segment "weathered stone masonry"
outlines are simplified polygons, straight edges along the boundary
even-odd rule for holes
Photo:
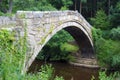
[[[54,35],[59,31],[62,29],[64,29],[70,33],[74,38],[80,47],[82,54],[88,55],[92,53],[93,53],[93,44],[91,34],[91,27],[90,25],[78,12],[74,11],[43,11],[45,12],[37,11],[18,11],[15,16],[11,18],[9,17],[0,17],[0,28],[6,28],[10,30],[13,29],[19,31],[19,32],[21,35],[22,36],[24,32],[24,28],[28,29],[27,30],[27,41],[29,46],[29,50],[28,51],[26,54],[26,61],[24,71],[26,71],[36,57],[40,51],[44,46],[52,37]]]

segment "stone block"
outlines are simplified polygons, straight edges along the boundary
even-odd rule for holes
[[[38,11],[37,11],[33,12],[34,19],[35,18],[42,18],[44,14],[45,13]]]
[[[0,19],[0,25],[2,25],[2,19]]]
[[[25,18],[34,18],[33,13],[32,11],[26,11],[25,14]]]

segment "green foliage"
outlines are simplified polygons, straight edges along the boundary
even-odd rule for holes
[[[98,79],[101,80],[119,80],[120,76],[118,72],[115,72],[109,75],[106,74],[106,71],[99,71],[99,74]],[[96,80],[94,76],[92,76],[91,80]]]
[[[98,59],[101,65],[104,66],[105,66],[110,69],[112,68],[113,69],[120,69],[120,47],[119,46],[120,42],[119,41],[115,42],[117,41],[107,40],[106,40],[102,38],[96,41],[96,43],[97,49],[96,47],[97,55]]]
[[[111,10],[111,15],[108,17],[110,17],[110,21],[112,25],[112,28],[116,28],[116,27],[120,26],[120,18],[119,20],[120,16],[120,1],[116,3],[118,4],[116,5],[114,9],[113,6]]]
[[[66,6],[68,9],[70,5],[71,6],[73,4],[72,0],[62,0],[63,6]]]
[[[0,12],[0,16],[7,16],[12,17],[13,15],[14,14],[8,13],[6,13]]]
[[[48,43],[49,46],[53,46],[60,45],[63,43],[68,42],[73,40],[72,36],[66,31],[64,30],[59,31],[56,35],[55,33],[54,37],[52,37],[52,38]]]
[[[30,10],[39,11],[52,10],[56,10],[56,8],[51,5],[47,0],[19,0],[21,1],[17,0],[12,0],[12,4],[13,4],[12,7],[12,13],[14,13],[18,10]],[[0,1],[0,8],[1,6],[0,12],[7,13],[8,13],[9,7],[10,7],[9,3],[11,0],[7,0],[9,1]]]
[[[61,7],[61,10],[67,10],[69,9],[65,6]]]
[[[25,59],[25,55],[27,50],[26,37],[26,33],[25,31],[24,37],[20,37],[19,40],[17,40],[14,38],[15,34],[14,32],[10,32],[6,30],[0,30],[0,43],[1,41],[0,46],[0,80],[14,80],[12,79],[19,80],[40,80],[38,79],[43,80],[54,80],[54,78],[52,74],[53,74],[53,69],[51,65],[49,65],[41,66],[41,68],[40,72],[39,72],[35,74],[28,74],[24,73],[23,75],[22,70],[24,65],[23,64]],[[55,80],[63,80],[63,78],[59,77],[61,78],[55,78]]]
[[[106,72],[99,72],[99,80],[115,80],[115,78],[116,74],[108,76],[107,77]]]
[[[4,13],[0,11],[0,16],[4,15]]]
[[[100,31],[102,30],[93,28],[92,31],[93,38],[94,42],[95,51],[99,62],[102,67],[106,67],[110,69],[112,69],[119,70],[120,66],[119,68],[120,64],[120,50],[119,43],[120,45],[119,36],[119,31],[120,33],[119,28],[113,29],[111,31],[107,31],[108,32],[111,34],[105,36],[109,36],[108,37],[109,38],[105,39],[106,37],[102,36],[104,35],[106,31]]]
[[[48,0],[49,3],[53,5],[56,9],[60,10],[64,10],[69,9],[69,7],[73,4],[72,0]]]
[[[4,13],[6,13],[8,8],[8,1],[6,0],[4,0],[0,2],[0,11]]]
[[[79,47],[71,44],[65,43],[60,46],[61,50],[61,51],[70,52],[77,52],[79,49]]]
[[[35,0],[37,1],[31,0],[27,0],[23,1],[25,0],[21,1],[17,0],[13,3],[15,3],[15,7],[12,7],[15,9],[12,9],[16,11],[19,10],[32,10],[36,11],[37,10],[41,11],[50,10],[56,10],[56,8],[54,8],[51,4],[46,1],[48,0]],[[27,5],[27,6],[26,7],[26,5]],[[20,6],[21,6],[21,7],[20,8]]]
[[[64,10],[69,9],[70,5],[74,4],[73,3],[72,0],[19,0],[21,1],[18,0],[9,0],[7,1],[0,1],[0,5],[1,9],[0,7],[0,12],[4,13],[8,13],[8,12],[10,8],[11,7],[12,9],[12,13],[14,13],[18,10],[25,10],[40,11],[44,11],[48,10],[46,11],[57,10],[61,9]],[[9,2],[10,4],[10,1],[12,2],[12,5],[10,6]]]
[[[86,0],[81,0],[82,3],[86,3],[88,1]]]
[[[93,30],[92,32],[94,44],[96,54],[99,62],[101,66],[111,69],[119,70],[120,66],[119,68],[120,64],[120,46],[119,48],[120,41],[118,40],[120,40],[119,36],[120,38],[119,34],[120,36],[120,31],[119,26],[116,28],[111,29],[111,24],[109,23],[111,18],[108,19],[107,15],[105,14],[103,10],[99,10],[101,11],[98,11],[95,17],[96,18],[91,18],[91,20],[93,24],[94,27],[96,27],[91,30]],[[116,18],[115,20],[119,20],[118,21],[120,20]],[[118,23],[117,24],[118,26]],[[112,25],[113,27],[113,24]],[[95,29],[96,28],[98,29]]]
[[[110,25],[109,20],[107,16],[103,10],[98,10],[100,11],[97,11],[95,18],[91,18],[92,23],[94,27],[98,29],[103,29],[101,30],[105,29],[109,29],[108,28]]]
[[[2,76],[2,79],[5,80],[12,80],[13,78],[18,79],[19,79],[20,75],[22,79],[22,73],[21,75],[22,71],[21,73],[23,67],[24,57],[25,59],[26,47],[25,49],[26,43],[24,42],[26,42],[24,37],[20,39],[22,40],[17,42],[16,41],[14,38],[14,33],[10,34],[12,33],[6,30],[0,30],[0,42],[3,42],[1,43],[0,44],[0,55],[1,53],[0,57],[1,61],[0,70],[0,76]],[[21,48],[18,47],[22,46],[21,47]]]
[[[116,9],[117,10],[115,7],[115,5],[119,3],[119,0],[98,0],[100,1],[96,0],[97,1],[91,0],[93,1],[87,0],[1,0],[0,3],[0,11],[4,13],[6,13],[11,12],[10,9],[12,8],[12,13],[16,13],[17,10],[36,10],[34,11],[39,10],[43,11],[48,10],[67,10],[65,9],[70,10],[76,10],[80,11],[78,9],[80,8],[80,3],[81,1],[83,5],[81,5],[83,7],[81,7],[83,15],[84,15],[84,17],[88,18],[94,16],[96,13],[96,11],[101,9],[105,10],[106,13],[109,14],[109,11],[112,6],[113,8],[111,12]],[[12,2],[12,5],[9,4]]]
[[[102,38],[102,30],[94,28],[92,28],[92,32],[93,40],[94,42],[101,38]]]
[[[54,74],[54,68],[50,65],[42,65],[40,70],[41,71],[35,74],[30,74],[30,73],[26,75],[25,75],[23,80],[65,80],[61,77],[57,77],[59,76],[54,77],[53,72]]]
[[[97,52],[97,47],[99,47],[95,44],[97,44],[97,40],[101,39],[102,37],[102,31],[100,29],[92,28],[92,33],[93,41],[95,49],[96,54]]]
[[[53,74],[52,76],[53,72],[53,70],[54,70],[52,66],[50,65],[44,65],[46,66],[41,66],[40,75],[39,73],[40,78],[38,79],[43,80],[47,80],[52,79]]]
[[[54,80],[64,80],[63,77],[60,77],[56,76]]]
[[[113,28],[110,32],[110,38],[114,40],[120,40],[120,27],[116,28]]]

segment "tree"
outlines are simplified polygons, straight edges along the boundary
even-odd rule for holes
[[[120,49],[119,44],[120,42],[118,41],[108,40],[101,38],[102,39],[98,39],[96,42],[97,50],[97,54],[98,60],[101,65],[101,66],[106,67],[110,69],[114,69],[117,70],[118,69],[119,71],[120,67]]]
[[[80,0],[80,9],[79,7],[80,11],[81,14],[82,11],[82,3],[86,3],[88,1],[86,0]]]
[[[0,3],[0,7],[1,7],[0,11],[4,13],[12,13],[13,5],[14,0],[5,0],[7,1],[1,0]]]
[[[13,0],[9,0],[9,6],[8,13],[12,13],[13,4]]]
[[[56,8],[50,4],[47,0],[15,0],[14,12],[18,10],[26,10],[39,11],[43,11],[48,10],[46,11],[50,10],[48,11],[52,10],[56,10]]]
[[[62,0],[63,6],[64,7],[65,6],[68,10],[69,8],[73,3],[72,0]],[[61,8],[62,8],[62,7],[61,6]]]
[[[108,15],[110,15],[110,12],[111,0],[108,0]]]
[[[77,4],[77,0],[74,0],[75,8],[74,10],[76,10]]]
[[[91,18],[92,23],[95,28],[98,28],[103,30],[108,29],[108,28],[110,25],[109,20],[107,16],[103,10],[98,10],[100,11],[97,11],[95,18]]]
[[[73,3],[73,1],[71,0],[49,0],[47,1],[55,7],[55,8],[59,10],[64,8],[65,9],[69,9],[69,8]]]
[[[116,28],[113,28],[110,32],[110,38],[114,40],[118,40],[119,42],[120,38],[120,26]]]
[[[1,0],[0,5],[0,11],[4,13],[7,13],[8,1]]]
[[[111,25],[112,23],[112,28],[116,28],[116,27],[120,26],[120,0],[116,5],[114,9],[114,6],[111,10],[110,19]]]

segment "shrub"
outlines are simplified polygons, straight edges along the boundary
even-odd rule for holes
[[[115,80],[116,74],[107,76],[105,71],[103,72],[99,72],[99,80]]]
[[[21,75],[22,71],[23,65],[25,53],[26,53],[26,47],[25,49],[26,42],[24,37],[21,41],[21,42],[18,41],[17,43],[16,40],[14,38],[14,33],[10,32],[6,30],[0,30],[0,43],[1,41],[0,46],[0,55],[1,53],[0,58],[1,60],[0,71],[1,69],[0,74],[1,72],[0,77],[1,75],[3,80],[5,79],[6,80],[12,80],[13,78],[18,79],[20,78],[18,77],[22,78],[22,73]],[[18,47],[22,46],[21,47],[21,48]]]
[[[120,26],[120,1],[118,1],[114,9],[113,7],[111,10],[111,14],[109,18],[110,18],[110,23],[113,25],[110,27],[115,28],[117,27]]]
[[[93,41],[95,49],[95,53],[97,53],[97,46],[96,43],[97,45],[97,40],[101,39],[102,37],[102,31],[100,29],[92,28],[92,33]]]
[[[63,77],[60,77],[56,76],[54,80],[64,80]]]
[[[100,39],[97,41],[96,40],[96,44],[97,48],[96,48],[98,60],[102,66],[104,66],[111,69],[117,69],[115,70],[120,69],[120,47],[119,46],[120,42],[119,41],[107,40],[106,40],[102,38]]]
[[[120,26],[116,28],[113,28],[110,32],[110,38],[114,40],[120,40]]]
[[[3,16],[4,14],[4,13],[0,11],[0,16]]]
[[[76,52],[80,49],[79,48],[78,46],[67,43],[64,43],[60,46],[61,50],[61,51],[65,52],[63,51],[68,52]]]
[[[108,38],[109,39],[104,39],[103,37],[103,33],[106,31],[100,31],[102,30],[93,28],[92,31],[93,29],[92,33],[94,42],[95,51],[99,62],[101,66],[106,67],[110,69],[119,69],[120,67],[119,68],[120,64],[120,46],[119,48],[120,41],[115,41],[111,40]],[[113,37],[119,39],[118,38],[120,37],[117,37],[119,34],[119,27],[118,29],[114,29],[110,31],[113,32],[113,33],[115,35],[110,37],[113,39]],[[114,37],[115,36],[116,34],[116,37]]]
[[[19,41],[18,39],[18,41],[14,39],[14,33],[10,34],[12,33],[6,30],[0,30],[0,80],[14,80],[12,79],[19,80],[51,80],[49,79],[54,80],[53,73],[53,69],[51,65],[42,66],[40,72],[39,72],[35,74],[30,74],[22,73],[23,65],[26,52],[27,48],[26,39],[26,35],[25,33],[23,38],[22,36]],[[59,79],[62,80],[64,79]],[[53,79],[51,79],[52,77]]]
[[[102,38],[102,30],[100,29],[92,28],[92,34],[93,40],[94,42],[101,38]]]
[[[115,72],[112,74],[107,75],[106,72],[107,71],[100,71],[99,74],[98,79],[101,80],[119,80],[120,76],[118,72]],[[96,80],[94,76],[92,76],[91,80]]]
[[[52,65],[42,65],[40,70],[41,71],[35,74],[30,74],[30,73],[23,77],[25,78],[22,80],[64,80],[63,77],[54,76],[53,74],[54,72],[54,67],[53,69]]]

